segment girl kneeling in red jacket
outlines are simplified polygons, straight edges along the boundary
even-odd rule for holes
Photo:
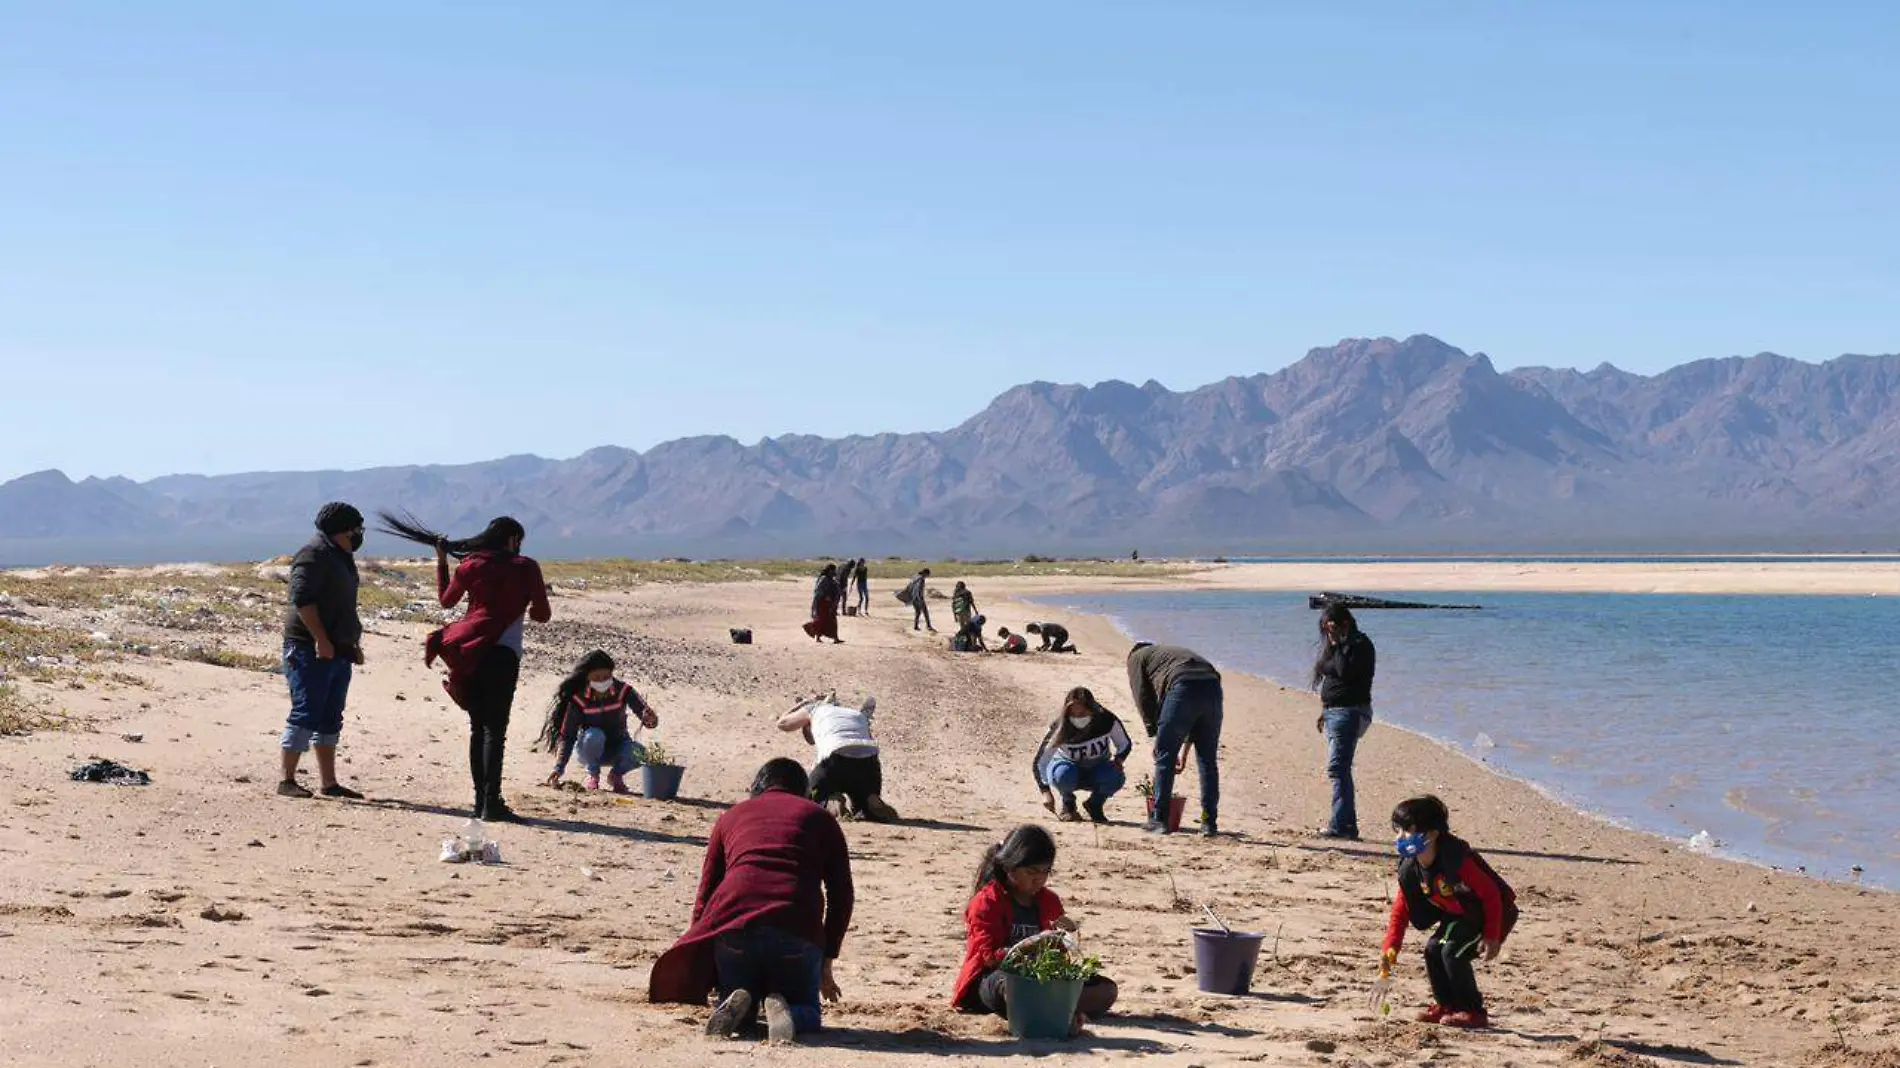
[[[1079,929],[1079,924],[1065,916],[1060,898],[1047,888],[1056,853],[1055,842],[1047,830],[1031,824],[1017,827],[1002,844],[990,846],[984,855],[965,914],[967,936],[965,956],[953,997],[958,1012],[991,1013],[1007,1018],[1006,986],[1000,966],[1011,950],[1028,948],[1035,942]],[[1114,981],[1100,976],[1087,980],[1077,1007],[1075,1031],[1108,1012],[1119,995]]]

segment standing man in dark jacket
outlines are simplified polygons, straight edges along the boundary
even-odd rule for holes
[[[1358,629],[1352,613],[1343,605],[1331,604],[1320,615],[1321,651],[1314,666],[1312,682],[1321,697],[1322,711],[1316,725],[1328,742],[1327,774],[1333,785],[1330,822],[1318,833],[1321,838],[1355,840],[1360,837],[1352,768],[1358,744],[1373,722],[1371,695],[1377,653],[1370,639]]]
[[[302,754],[314,746],[323,796],[359,800],[363,795],[338,783],[334,762],[353,667],[364,663],[361,645],[362,628],[357,607],[359,581],[354,556],[364,541],[364,516],[348,503],[334,502],[324,505],[316,517],[318,535],[296,553],[290,566],[288,611],[284,627],[283,667],[291,698],[291,710],[281,739],[282,777],[277,792],[285,797],[310,798],[311,792],[295,780]]]
[[[1187,648],[1139,642],[1129,652],[1127,662],[1131,692],[1154,750],[1154,811],[1144,828],[1150,834],[1168,834],[1167,818],[1177,771],[1186,763],[1182,745],[1192,747],[1198,761],[1202,806],[1202,833],[1210,838],[1217,833],[1219,794],[1218,748],[1223,714],[1223,694],[1220,674],[1208,661]]]
[[[904,591],[904,598],[914,610],[913,631],[923,627],[931,633],[936,633],[930,619],[927,601],[927,581],[931,573],[927,567],[917,572]]]

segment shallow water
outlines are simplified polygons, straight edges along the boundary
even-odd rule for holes
[[[1360,625],[1379,647],[1376,717],[1451,744],[1582,809],[1683,841],[1705,829],[1719,842],[1719,853],[1840,879],[1900,889],[1900,599],[1873,597],[1356,591],[1389,598],[1483,604],[1482,612],[1370,611],[1359,613]],[[1132,636],[1190,645],[1224,667],[1262,675],[1287,686],[1303,687],[1317,645],[1316,617],[1302,593],[1270,591],[1125,593],[1052,599],[1055,604],[1112,617]],[[1361,798],[1362,811],[1377,811],[1386,799]]]

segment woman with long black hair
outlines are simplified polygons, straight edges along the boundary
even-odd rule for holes
[[[827,563],[816,580],[810,612],[812,618],[802,627],[816,642],[828,637],[836,644],[843,644],[838,632],[838,615],[840,592],[836,564]]]
[[[1323,710],[1315,725],[1328,741],[1327,775],[1332,782],[1331,818],[1319,834],[1321,838],[1352,840],[1359,839],[1353,767],[1357,746],[1373,722],[1371,694],[1376,665],[1376,651],[1370,639],[1359,629],[1349,608],[1335,603],[1325,607],[1318,622],[1321,635],[1320,650],[1312,671],[1312,685],[1319,692]]]
[[[444,687],[456,704],[468,713],[470,724],[469,761],[474,790],[474,817],[487,821],[520,822],[500,795],[506,734],[519,675],[524,617],[543,624],[552,618],[547,589],[538,563],[520,552],[526,529],[512,517],[496,517],[478,536],[452,540],[422,525],[412,514],[399,518],[382,512],[382,532],[436,549],[438,598],[443,609],[452,609],[466,597],[469,603],[465,618],[430,634],[425,645],[425,665],[441,657],[450,671]],[[451,556],[460,561],[451,577],[448,561]]]

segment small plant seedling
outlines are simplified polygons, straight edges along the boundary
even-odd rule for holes
[[[674,766],[671,755],[660,742],[656,741],[646,745],[646,763],[653,766]]]
[[[1060,940],[1043,941],[1026,952],[1012,954],[1001,964],[1004,972],[1038,982],[1054,982],[1091,979],[1100,974],[1099,958],[1072,956]]]

